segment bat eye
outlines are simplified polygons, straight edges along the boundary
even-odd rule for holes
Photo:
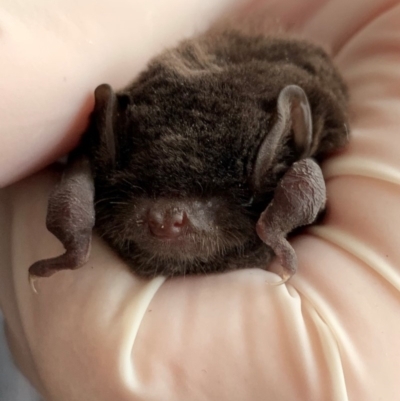
[[[301,67],[306,71],[313,75],[316,75],[317,72],[315,66],[311,63],[307,63],[305,62]]]
[[[130,103],[130,99],[128,95],[118,95],[118,101],[119,105],[122,110],[126,110]]]
[[[241,206],[246,207],[251,207],[253,205],[254,201],[254,196],[252,196],[248,201],[248,202],[242,204]]]

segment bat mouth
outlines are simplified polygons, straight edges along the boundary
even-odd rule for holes
[[[185,236],[175,240],[158,240],[150,245],[147,241],[144,245],[132,242],[126,247],[117,249],[123,258],[140,277],[151,278],[159,275],[169,277],[193,274],[217,273],[244,267],[259,267],[265,265],[270,257],[269,250],[256,235],[255,241],[242,242],[236,241],[228,241],[224,238],[211,238],[207,235],[195,235]]]
[[[228,235],[220,231],[219,228],[204,232],[199,232],[194,229],[189,227],[185,232],[178,236],[173,238],[166,237],[164,238],[156,238],[148,232],[139,240],[135,240],[137,247],[150,254],[156,255],[156,257],[170,260],[187,261],[198,259],[205,261],[212,259],[216,256],[222,256],[229,252],[233,249],[242,247],[246,241],[245,235]]]

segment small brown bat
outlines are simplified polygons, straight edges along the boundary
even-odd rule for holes
[[[187,41],[153,59],[145,70],[132,84],[117,93],[107,84],[100,85],[95,91],[95,106],[89,126],[78,148],[72,153],[63,177],[50,196],[46,226],[65,246],[66,252],[62,256],[33,263],[29,271],[34,276],[49,276],[62,269],[76,269],[88,261],[93,228],[139,276],[199,274],[249,267],[266,268],[274,254],[278,256],[287,280],[296,270],[296,255],[285,238],[294,228],[313,223],[325,204],[326,197],[325,184],[318,163],[325,156],[347,143],[347,89],[328,55],[319,47],[301,40],[245,34],[239,31],[229,30],[216,34],[212,32]]]

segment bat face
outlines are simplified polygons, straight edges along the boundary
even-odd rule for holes
[[[90,152],[95,181],[96,211],[96,228],[101,236],[142,275],[199,273],[207,271],[221,271],[234,266],[250,264],[261,258],[267,259],[271,251],[258,237],[255,227],[260,215],[270,202],[276,185],[291,164],[303,157],[290,128],[280,134],[278,145],[272,143],[260,150],[278,120],[277,100],[282,88],[297,81],[312,94],[318,93],[310,102],[316,111],[321,102],[325,102],[324,114],[328,111],[338,114],[326,131],[343,131],[344,114],[333,94],[323,88],[318,92],[320,83],[315,77],[317,68],[334,75],[325,65],[325,55],[314,49],[312,56],[321,64],[313,69],[310,63],[292,62],[282,64],[265,59],[265,50],[258,42],[238,43],[236,38],[228,53],[224,44],[211,55],[200,46],[192,43],[175,52],[166,54],[153,61],[145,72],[129,87],[115,95],[97,93],[100,115],[95,116],[99,124],[89,134],[101,140],[92,142]],[[323,113],[316,113],[311,120],[320,131],[313,136],[320,137],[327,119]],[[255,184],[256,166],[258,158],[263,164],[261,178]],[[270,52],[276,59],[276,44],[272,41]],[[340,85],[335,81],[335,91],[341,96]],[[235,53],[242,54],[242,58],[234,60]],[[286,59],[287,49],[279,54]],[[292,53],[301,59],[301,51]],[[322,148],[314,144],[315,151]],[[232,47],[240,47],[236,53]],[[102,107],[102,95],[106,98]],[[103,114],[109,107],[111,112]]]
[[[215,84],[214,76],[210,76],[208,82],[204,77],[189,80],[183,87],[180,79],[166,79],[148,83],[126,95],[117,119],[114,122],[118,136],[115,143],[118,160],[113,167],[109,165],[107,152],[99,153],[92,159],[96,191],[96,229],[141,275],[198,273],[224,270],[233,265],[251,263],[255,254],[265,258],[269,251],[259,238],[255,230],[256,221],[271,199],[278,178],[284,170],[284,163],[268,172],[262,191],[254,187],[252,180],[257,153],[266,132],[272,125],[272,115],[264,110],[263,103],[254,96],[239,91],[229,80],[221,87]],[[290,141],[288,141],[286,154],[290,154]]]

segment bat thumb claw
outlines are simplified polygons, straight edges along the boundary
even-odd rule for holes
[[[282,273],[278,274],[281,276],[281,280],[276,282],[269,282],[267,283],[273,286],[278,286],[284,284],[291,279],[293,275],[297,272],[297,257],[295,252],[288,241],[284,237],[278,236],[272,242],[266,243],[272,248],[276,255],[282,268]]]
[[[284,284],[291,279],[291,278],[294,274],[293,272],[285,271],[282,273],[281,280],[272,282],[269,282],[268,280],[267,284],[273,286],[279,286]]]
[[[29,274],[28,278],[30,286],[32,290],[35,294],[38,294],[38,289],[37,291],[36,285],[35,285],[39,278],[39,277],[30,273]]]

